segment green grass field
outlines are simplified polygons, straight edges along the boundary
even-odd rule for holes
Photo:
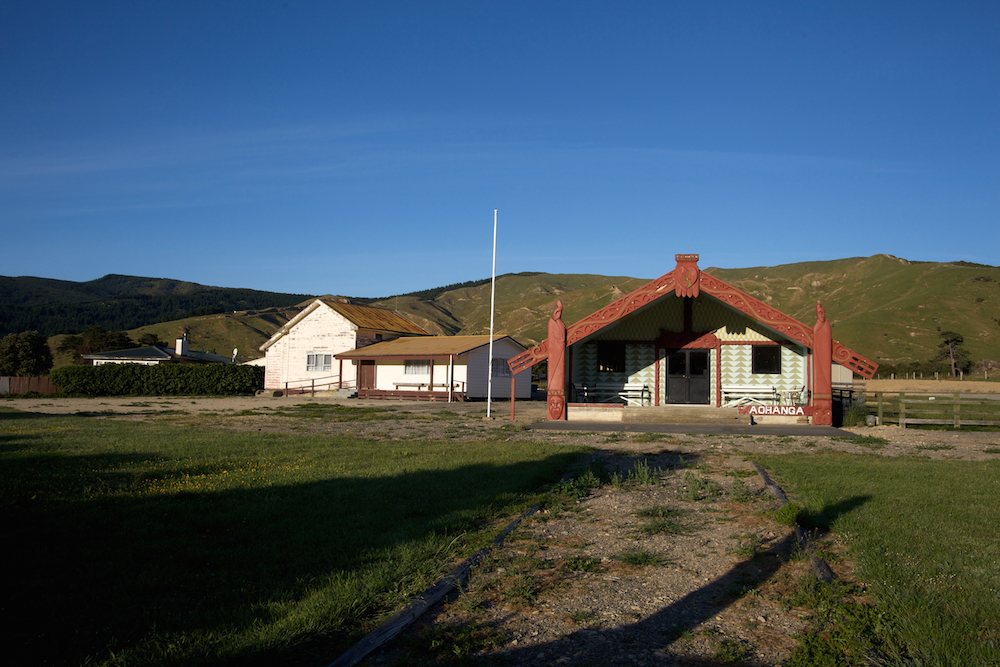
[[[377,442],[345,437],[273,434],[102,419],[97,416],[41,416],[0,408],[0,503],[4,560],[9,577],[2,600],[4,660],[7,664],[116,665],[325,664],[454,564],[493,537],[493,523],[528,507],[538,489],[565,473],[582,452],[578,449],[516,442]]]
[[[758,459],[798,504],[805,506],[805,523],[814,528],[830,527],[846,543],[857,562],[857,575],[868,584],[882,616],[870,614],[866,632],[887,639],[885,664],[931,665],[1000,665],[1000,525],[997,521],[1000,499],[1000,461],[976,462],[864,456],[823,452],[811,455],[768,456]]]

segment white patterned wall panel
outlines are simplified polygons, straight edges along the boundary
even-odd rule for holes
[[[629,344],[626,348],[626,368],[629,374],[628,383],[640,383],[646,385],[653,392],[655,385],[655,348],[650,345],[633,346]]]

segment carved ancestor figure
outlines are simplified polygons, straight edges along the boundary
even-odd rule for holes
[[[562,301],[557,301],[554,312],[548,323],[548,355],[547,368],[548,372],[547,385],[547,415],[549,420],[566,420],[565,371],[566,327],[561,318],[563,309]]]
[[[812,390],[813,402],[813,424],[824,425],[832,425],[832,330],[831,323],[826,319],[825,311],[820,302],[816,302],[817,319],[813,329],[813,386]]]

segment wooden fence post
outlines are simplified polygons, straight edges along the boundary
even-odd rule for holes
[[[882,392],[876,392],[876,396],[878,404],[878,417],[877,425],[884,425],[884,417]]]
[[[901,428],[906,428],[905,392],[900,392],[899,397],[899,424]]]
[[[954,425],[956,429],[961,429],[961,393],[955,393],[954,396],[955,401],[954,412]]]

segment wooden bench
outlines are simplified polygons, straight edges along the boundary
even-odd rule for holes
[[[427,391],[443,390],[446,393],[449,389],[448,383],[435,383],[431,384],[426,382],[394,382],[395,389],[398,391],[405,390],[410,390],[421,391],[426,387]],[[455,391],[464,391],[464,382],[454,382],[450,388]]]
[[[578,384],[574,385],[578,400],[585,402],[608,402],[617,399],[624,401],[626,405],[643,405],[652,401],[651,392],[646,385],[639,383],[597,383],[592,385],[584,385]]]
[[[762,405],[774,405],[778,403],[779,395],[775,387],[771,386],[723,385],[722,390],[722,407],[732,407],[755,404]]]

